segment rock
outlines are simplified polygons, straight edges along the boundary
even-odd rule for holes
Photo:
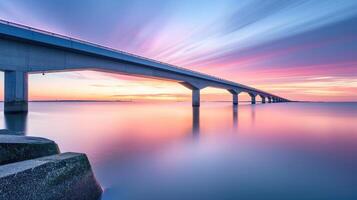
[[[65,153],[56,155],[18,162],[0,166],[0,200],[67,200],[97,200],[101,197],[102,189],[95,179],[88,160],[85,154],[75,153]]]
[[[23,136],[11,135],[0,135],[0,165],[21,161],[31,159],[52,155],[60,153],[58,147],[56,143],[50,140],[42,138],[36,137]]]

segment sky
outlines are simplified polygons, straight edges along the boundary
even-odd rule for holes
[[[78,0],[74,1],[54,0],[0,0],[0,18],[6,20],[77,38],[165,62],[213,75],[251,86],[294,100],[323,101],[357,101],[357,1],[353,0],[183,0]],[[190,98],[190,91],[175,82],[88,71],[41,74],[31,74],[29,80],[29,96],[31,100],[59,100],[63,99],[114,100],[186,100]],[[202,100],[230,100],[231,97],[227,91],[221,89],[207,88],[202,91]],[[3,73],[0,82],[1,95],[3,95]],[[249,95],[243,94],[241,99],[247,99]]]

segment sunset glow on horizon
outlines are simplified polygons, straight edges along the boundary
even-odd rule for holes
[[[246,0],[210,0],[181,1],[165,0],[142,1],[138,0],[105,0],[100,2],[93,0],[64,1],[56,0],[49,1],[43,0],[2,0],[0,4],[0,19],[26,25],[99,44],[212,75],[250,86],[293,100],[320,101],[357,101],[357,1],[352,0],[338,1],[310,1],[300,0],[288,1],[274,0],[268,1]],[[160,100],[183,101],[191,99],[191,92],[177,82],[90,71],[80,71],[42,74],[31,74],[29,78],[29,100]],[[231,100],[229,93],[223,89],[207,88],[202,91],[202,100]],[[0,75],[0,96],[3,100],[3,73]],[[242,94],[240,100],[248,100],[248,95]]]

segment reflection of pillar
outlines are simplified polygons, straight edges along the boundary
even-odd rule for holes
[[[4,114],[5,118],[5,125],[6,129],[17,132],[19,134],[24,134],[26,133],[27,123],[27,113],[6,113]]]
[[[233,105],[233,129],[236,130],[238,125],[238,106],[237,105]]]
[[[195,135],[199,135],[200,129],[200,108],[198,107],[192,107],[192,134]]]
[[[255,109],[257,107],[254,106],[249,107],[251,108],[251,124],[254,125],[255,125],[255,116],[256,118],[255,114],[256,116]]]
[[[5,99],[4,106],[4,112],[27,112],[28,110],[28,73],[20,71],[5,71],[4,75],[5,79],[5,86],[4,95]]]

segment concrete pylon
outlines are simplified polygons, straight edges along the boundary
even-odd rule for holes
[[[200,105],[200,89],[193,89],[192,92],[192,106],[195,107],[199,107]]]
[[[251,104],[256,104],[256,94],[250,93],[249,94],[251,98]]]
[[[206,87],[206,86],[201,83],[185,82],[180,82],[180,84],[189,89],[192,91],[192,106],[195,107],[199,107],[200,105],[200,90]]]
[[[268,97],[268,103],[272,103],[272,98],[270,97]]]
[[[237,89],[228,89],[228,90],[232,95],[233,106],[234,105],[238,105],[238,99],[239,101],[238,96],[241,91]]]
[[[4,112],[9,113],[23,112],[27,112],[28,110],[28,74],[27,72],[19,71],[5,71],[4,76],[5,74],[5,89],[4,94],[5,98],[4,107]]]
[[[261,95],[260,96],[263,104],[265,104],[266,103],[265,96]]]

